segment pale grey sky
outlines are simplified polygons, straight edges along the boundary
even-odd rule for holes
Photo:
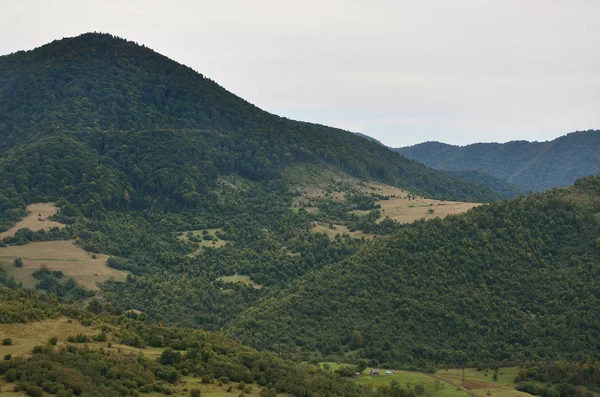
[[[461,144],[483,141],[548,140],[572,131],[600,127],[600,1],[594,0],[300,0],[248,0],[194,1],[172,0],[98,1],[0,0],[0,54],[36,47],[56,39],[91,31],[108,32],[145,45],[208,76],[229,90],[266,110],[286,117],[330,125],[370,135],[390,146],[401,146],[432,140]]]

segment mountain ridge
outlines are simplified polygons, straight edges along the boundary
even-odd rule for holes
[[[600,161],[595,154],[600,148],[600,130],[589,130],[572,132],[558,138],[544,142],[512,141],[505,143],[477,143],[461,146],[451,145],[438,142],[427,142],[407,147],[394,149],[408,158],[440,170],[451,171],[478,171],[501,179],[518,186],[527,191],[541,191],[554,187],[571,185],[577,178],[600,172]]]

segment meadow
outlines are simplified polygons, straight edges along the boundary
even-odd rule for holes
[[[27,206],[28,214],[11,228],[1,233],[0,234],[0,240],[6,237],[13,237],[18,230],[25,228],[35,231],[42,230],[49,230],[54,227],[61,229],[65,227],[65,225],[55,221],[50,220],[49,218],[57,213],[58,209],[54,203],[35,203]]]
[[[394,381],[403,387],[413,389],[417,385],[424,385],[425,396],[448,397],[523,397],[531,395],[516,390],[514,380],[519,369],[518,367],[499,368],[497,381],[493,380],[493,369],[477,371],[474,367],[465,369],[465,382],[463,383],[461,369],[446,369],[440,370],[433,374],[411,371],[404,371],[379,368],[380,376],[369,376],[371,368],[367,368],[360,377],[355,378],[356,383],[370,387],[390,386]],[[321,363],[322,368],[326,363],[332,372],[347,364],[340,364],[333,362]],[[388,370],[393,374],[386,374]]]
[[[53,270],[62,271],[67,277],[71,277],[80,285],[90,290],[98,290],[97,284],[112,278],[116,280],[125,280],[127,273],[123,271],[108,267],[107,262],[108,256],[101,254],[92,254],[75,245],[75,240],[33,242],[25,245],[0,247],[0,263],[5,269],[9,275],[14,277],[17,282],[23,282],[24,286],[34,287],[37,281],[30,275],[36,270],[43,266]],[[18,268],[13,265],[16,258],[22,258],[23,266]]]
[[[215,228],[211,229],[208,229],[185,231],[179,233],[178,238],[186,242],[192,244],[196,250],[186,256],[192,257],[201,252],[204,247],[219,248],[225,246],[227,242],[223,239],[218,237],[216,232],[223,233],[223,228]],[[211,239],[206,239],[202,238],[206,235],[211,236]]]

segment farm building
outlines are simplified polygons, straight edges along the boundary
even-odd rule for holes
[[[370,374],[370,376],[378,376],[379,374],[379,369],[371,369]]]

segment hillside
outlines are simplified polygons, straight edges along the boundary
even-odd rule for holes
[[[197,396],[223,396],[236,391],[248,396],[305,395],[331,395],[360,396],[372,393],[333,374],[310,365],[282,359],[270,353],[259,352],[215,333],[179,329],[147,324],[134,313],[122,313],[118,316],[104,314],[96,301],[92,301],[86,309],[61,304],[43,294],[13,288],[0,269],[0,298],[2,305],[0,312],[0,330],[4,341],[0,349],[4,357],[0,365],[2,395],[57,396],[71,396],[75,395],[106,397],[147,394],[154,396],[176,395]]]
[[[600,316],[600,288],[597,281],[600,274],[600,176],[577,180],[575,186],[505,202],[481,206],[465,214],[436,221],[424,222],[401,228],[388,237],[379,237],[347,258],[303,277],[301,281],[260,301],[256,307],[246,311],[227,326],[228,332],[254,346],[300,351],[309,357],[315,351],[330,357],[370,357],[392,367],[453,363],[551,359],[557,357],[580,362],[584,356],[597,360],[600,356],[600,330],[597,320]]]
[[[502,198],[516,194],[514,187],[482,173],[460,172],[461,179],[427,167],[350,132],[281,118],[263,111],[232,94],[204,76],[142,46],[105,34],[87,34],[0,58],[0,282],[0,331],[15,338],[17,348],[0,366],[5,385],[35,394],[38,386],[55,395],[151,395],[187,393],[201,383],[203,395],[218,397],[230,394],[314,396],[415,396],[399,386],[365,390],[315,366],[322,360],[432,370],[434,366],[511,361],[511,365],[548,359],[593,362],[600,351],[598,268],[600,177],[580,179],[575,186],[507,201]],[[89,337],[60,335],[58,348],[44,341],[47,331],[61,328],[89,333]],[[228,388],[230,381],[252,383],[252,390]],[[103,331],[107,340],[95,340]]]
[[[79,170],[73,170],[73,161],[82,162],[87,175],[103,174],[94,180],[99,202],[106,208],[121,208],[130,196],[135,208],[147,208],[150,197],[180,204],[195,193],[202,194],[215,183],[216,176],[234,173],[256,180],[276,178],[281,168],[297,163],[327,163],[361,178],[374,178],[430,197],[482,202],[503,198],[502,194],[473,183],[468,183],[412,162],[381,146],[344,131],[314,124],[293,121],[270,114],[230,93],[206,77],[147,48],[106,34],[85,34],[77,37],[59,40],[36,49],[0,57],[0,149],[5,190],[15,189],[26,202],[37,200],[30,196],[59,199],[63,181],[76,190],[90,190],[86,180],[78,180]],[[61,162],[59,176],[39,175],[39,165]],[[133,167],[137,160],[148,157],[150,150],[154,161]],[[161,173],[170,172],[168,184]],[[38,162],[32,168],[31,158]]]
[[[456,146],[435,142],[428,142],[395,150],[409,158],[436,169],[454,171],[476,171],[496,177],[518,186],[525,191],[543,191],[551,188],[570,185],[579,177],[600,173],[600,160],[597,154],[600,149],[600,130],[590,130],[571,133],[552,141],[542,142],[512,141],[504,144],[492,143],[480,143],[464,146]]]

